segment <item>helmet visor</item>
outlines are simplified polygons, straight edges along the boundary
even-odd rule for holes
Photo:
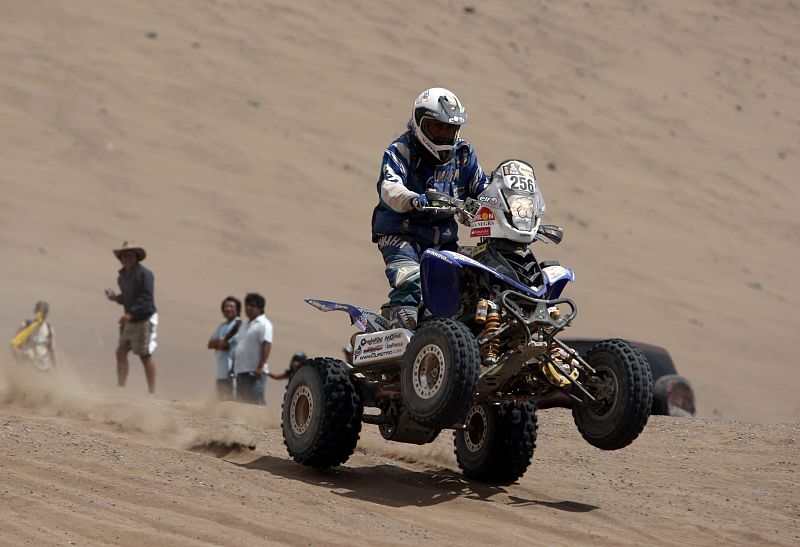
[[[430,118],[424,118],[421,124],[421,128],[427,138],[433,143],[438,146],[449,145],[455,145],[458,135],[460,126],[443,122]]]

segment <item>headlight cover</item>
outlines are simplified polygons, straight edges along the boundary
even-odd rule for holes
[[[514,193],[506,192],[505,196],[508,206],[512,224],[518,230],[525,232],[531,232],[535,227],[537,218],[544,212],[544,203],[539,193]]]

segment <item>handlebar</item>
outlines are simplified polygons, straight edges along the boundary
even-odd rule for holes
[[[446,213],[464,213],[464,215],[460,215],[458,219],[463,225],[469,227],[471,223],[471,216],[475,214],[479,208],[480,202],[470,197],[462,200],[434,190],[428,190],[425,194],[426,199],[430,205],[422,208],[421,211],[433,213],[439,212]],[[556,225],[539,225],[535,239],[544,242],[549,241],[556,244],[560,243],[563,238],[563,229]]]

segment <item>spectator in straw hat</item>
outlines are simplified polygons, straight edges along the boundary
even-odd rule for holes
[[[119,271],[118,282],[121,294],[117,294],[111,289],[106,289],[106,295],[108,299],[124,306],[124,314],[119,318],[120,332],[119,344],[116,351],[118,386],[125,386],[129,370],[128,353],[132,352],[139,357],[144,367],[149,393],[155,393],[155,364],[152,355],[156,348],[156,338],[158,318],[154,301],[154,277],[152,272],[140,264],[146,258],[146,250],[126,240],[121,248],[112,250],[123,266]]]

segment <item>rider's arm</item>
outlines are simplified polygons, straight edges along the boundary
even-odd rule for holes
[[[462,176],[461,180],[465,182],[467,193],[469,197],[476,198],[485,188],[489,181],[489,177],[483,171],[478,161],[476,151],[465,141],[463,146],[458,149],[459,160],[465,164],[461,169]]]
[[[401,142],[395,142],[385,150],[381,167],[381,174],[378,184],[378,190],[382,203],[396,212],[402,213],[411,211],[414,207],[412,202],[419,195],[406,187],[407,179],[410,168],[410,152],[407,146]]]

